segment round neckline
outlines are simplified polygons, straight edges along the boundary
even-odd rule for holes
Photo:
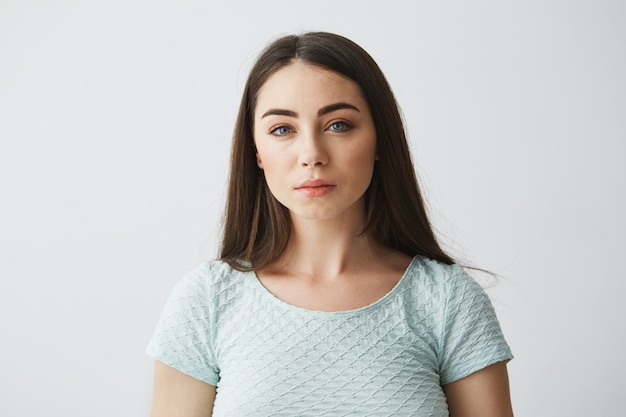
[[[395,295],[404,286],[404,282],[408,280],[409,271],[413,269],[414,265],[417,261],[418,256],[414,256],[411,260],[398,281],[391,290],[381,297],[370,304],[355,309],[331,311],[315,310],[302,307],[289,303],[279,298],[272,293],[263,285],[255,271],[244,272],[252,275],[253,285],[263,298],[268,299],[274,304],[285,310],[295,311],[299,313],[328,316],[335,315],[353,315],[362,313],[376,308],[385,303]]]

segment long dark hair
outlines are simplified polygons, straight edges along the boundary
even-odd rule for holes
[[[440,248],[427,216],[423,199],[416,178],[402,120],[392,91],[379,67],[368,53],[355,43],[339,35],[323,32],[313,32],[300,35],[285,36],[271,43],[257,59],[251,70],[245,86],[235,127],[230,165],[230,174],[220,258],[238,270],[251,270],[262,269],[278,259],[285,249],[290,238],[291,224],[287,209],[273,197],[266,183],[263,172],[257,165],[253,133],[254,111],[259,90],[271,74],[294,61],[298,60],[333,71],[349,78],[358,84],[370,108],[376,130],[378,160],[375,165],[372,179],[365,196],[367,219],[364,232],[384,246],[400,251],[410,256],[420,255],[449,264],[455,261]]]

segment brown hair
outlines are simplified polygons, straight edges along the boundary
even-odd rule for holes
[[[372,179],[365,196],[367,219],[364,231],[384,246],[398,250],[410,256],[420,255],[449,264],[455,262],[440,247],[433,232],[417,182],[400,113],[391,89],[379,67],[368,53],[355,43],[339,35],[322,32],[313,32],[300,35],[285,36],[272,43],[261,53],[251,70],[245,86],[235,127],[230,166],[230,176],[224,223],[224,231],[220,258],[239,270],[262,269],[276,260],[286,248],[291,232],[291,224],[287,209],[273,197],[266,183],[263,172],[257,165],[253,133],[254,111],[259,90],[270,75],[293,61],[298,60],[333,71],[349,78],[359,85],[371,111],[376,130],[378,160],[375,165]]]

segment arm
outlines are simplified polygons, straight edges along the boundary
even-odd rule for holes
[[[216,387],[194,378],[164,364],[155,360],[154,377],[154,388],[151,417],[211,417],[216,393]]]
[[[510,397],[508,376],[505,362],[500,362],[473,373],[466,377],[445,385],[443,387],[447,399],[450,417],[513,417],[513,412]]]

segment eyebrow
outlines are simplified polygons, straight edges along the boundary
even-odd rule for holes
[[[322,108],[318,111],[318,116],[321,116],[332,112],[337,110],[344,109],[351,109],[360,112],[360,110],[355,106],[351,104],[343,102],[339,102],[341,103],[337,103],[326,106]]]
[[[341,109],[349,109],[354,110],[360,113],[360,110],[355,106],[351,104],[342,102],[329,105],[322,108],[318,111],[318,117]],[[298,114],[293,111],[285,109],[270,109],[264,113],[261,118],[272,115],[276,115],[293,117],[297,118]]]

